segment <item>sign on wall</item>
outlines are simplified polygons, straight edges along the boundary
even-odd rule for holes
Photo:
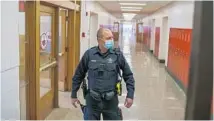
[[[21,0],[19,2],[19,12],[24,12],[25,10],[25,5],[24,7],[25,3],[25,2]]]
[[[42,33],[40,37],[40,46],[42,50],[48,53],[52,52],[51,51],[51,32],[44,32],[46,33]]]

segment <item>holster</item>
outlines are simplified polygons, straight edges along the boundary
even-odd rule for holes
[[[82,85],[82,88],[81,86],[83,93],[84,100],[85,99],[88,92],[86,81],[84,78]]]

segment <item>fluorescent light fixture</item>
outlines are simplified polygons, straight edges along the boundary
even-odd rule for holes
[[[142,7],[127,7],[121,6],[121,9],[142,9]]]
[[[118,4],[123,5],[136,6],[145,6],[147,4],[145,3],[120,3]]]
[[[131,13],[123,13],[124,19],[127,20],[132,20],[132,18],[137,14]]]
[[[139,9],[120,9],[123,11],[142,11]]]

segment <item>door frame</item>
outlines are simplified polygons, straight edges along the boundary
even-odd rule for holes
[[[79,11],[73,10],[69,10],[68,13],[68,28],[67,32],[69,33],[67,43],[68,41],[67,48],[68,53],[67,60],[67,79],[71,79],[67,81],[67,90],[65,91],[71,91],[72,87],[72,78],[75,72],[75,71],[80,59],[80,38],[81,16],[81,8]],[[79,1],[75,1],[75,3],[81,7],[81,1],[77,0]]]
[[[67,89],[67,80],[68,82],[67,77],[67,54],[68,56],[67,51],[67,18],[66,20],[67,16],[67,10],[65,9],[60,9],[60,17],[61,21],[60,25],[61,23],[61,28],[58,29],[61,29],[61,51],[62,52],[58,53],[58,56],[59,58],[63,56],[63,60],[61,60],[65,63],[63,63],[64,69],[64,78],[63,80],[64,81],[60,80],[60,71],[58,75],[59,77],[59,86],[60,84],[64,85],[62,87],[63,89],[62,90],[59,88],[60,91],[66,91]],[[59,63],[59,67],[60,69],[60,65]],[[59,62],[60,64],[60,59]]]
[[[191,45],[191,50],[189,74],[189,81],[187,93],[187,97],[185,113],[185,120],[208,120],[213,119],[212,105],[213,101],[213,25],[213,12],[212,14],[213,6],[213,1],[195,1],[194,4],[193,30]]]

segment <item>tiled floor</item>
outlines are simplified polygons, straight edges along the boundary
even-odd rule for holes
[[[123,105],[125,98],[126,91],[125,82],[123,85],[123,96],[119,97],[120,103],[119,105],[122,109],[124,117],[124,120],[182,120],[184,117],[185,95],[178,87],[174,82],[174,81],[168,74],[165,69],[163,64],[159,64],[157,60],[153,55],[140,45],[135,43],[134,41],[130,41],[126,38],[123,45],[123,51],[126,58],[131,67],[132,71],[133,71],[136,82],[136,89],[134,102],[133,106],[129,109],[125,108]],[[60,120],[64,119],[69,120],[82,120],[82,113],[79,107],[76,109],[72,107],[70,100],[70,93],[60,92],[59,96],[60,104],[60,108],[53,111],[46,119],[55,119]],[[79,95],[81,101],[84,102],[81,95],[81,91],[79,91]]]

